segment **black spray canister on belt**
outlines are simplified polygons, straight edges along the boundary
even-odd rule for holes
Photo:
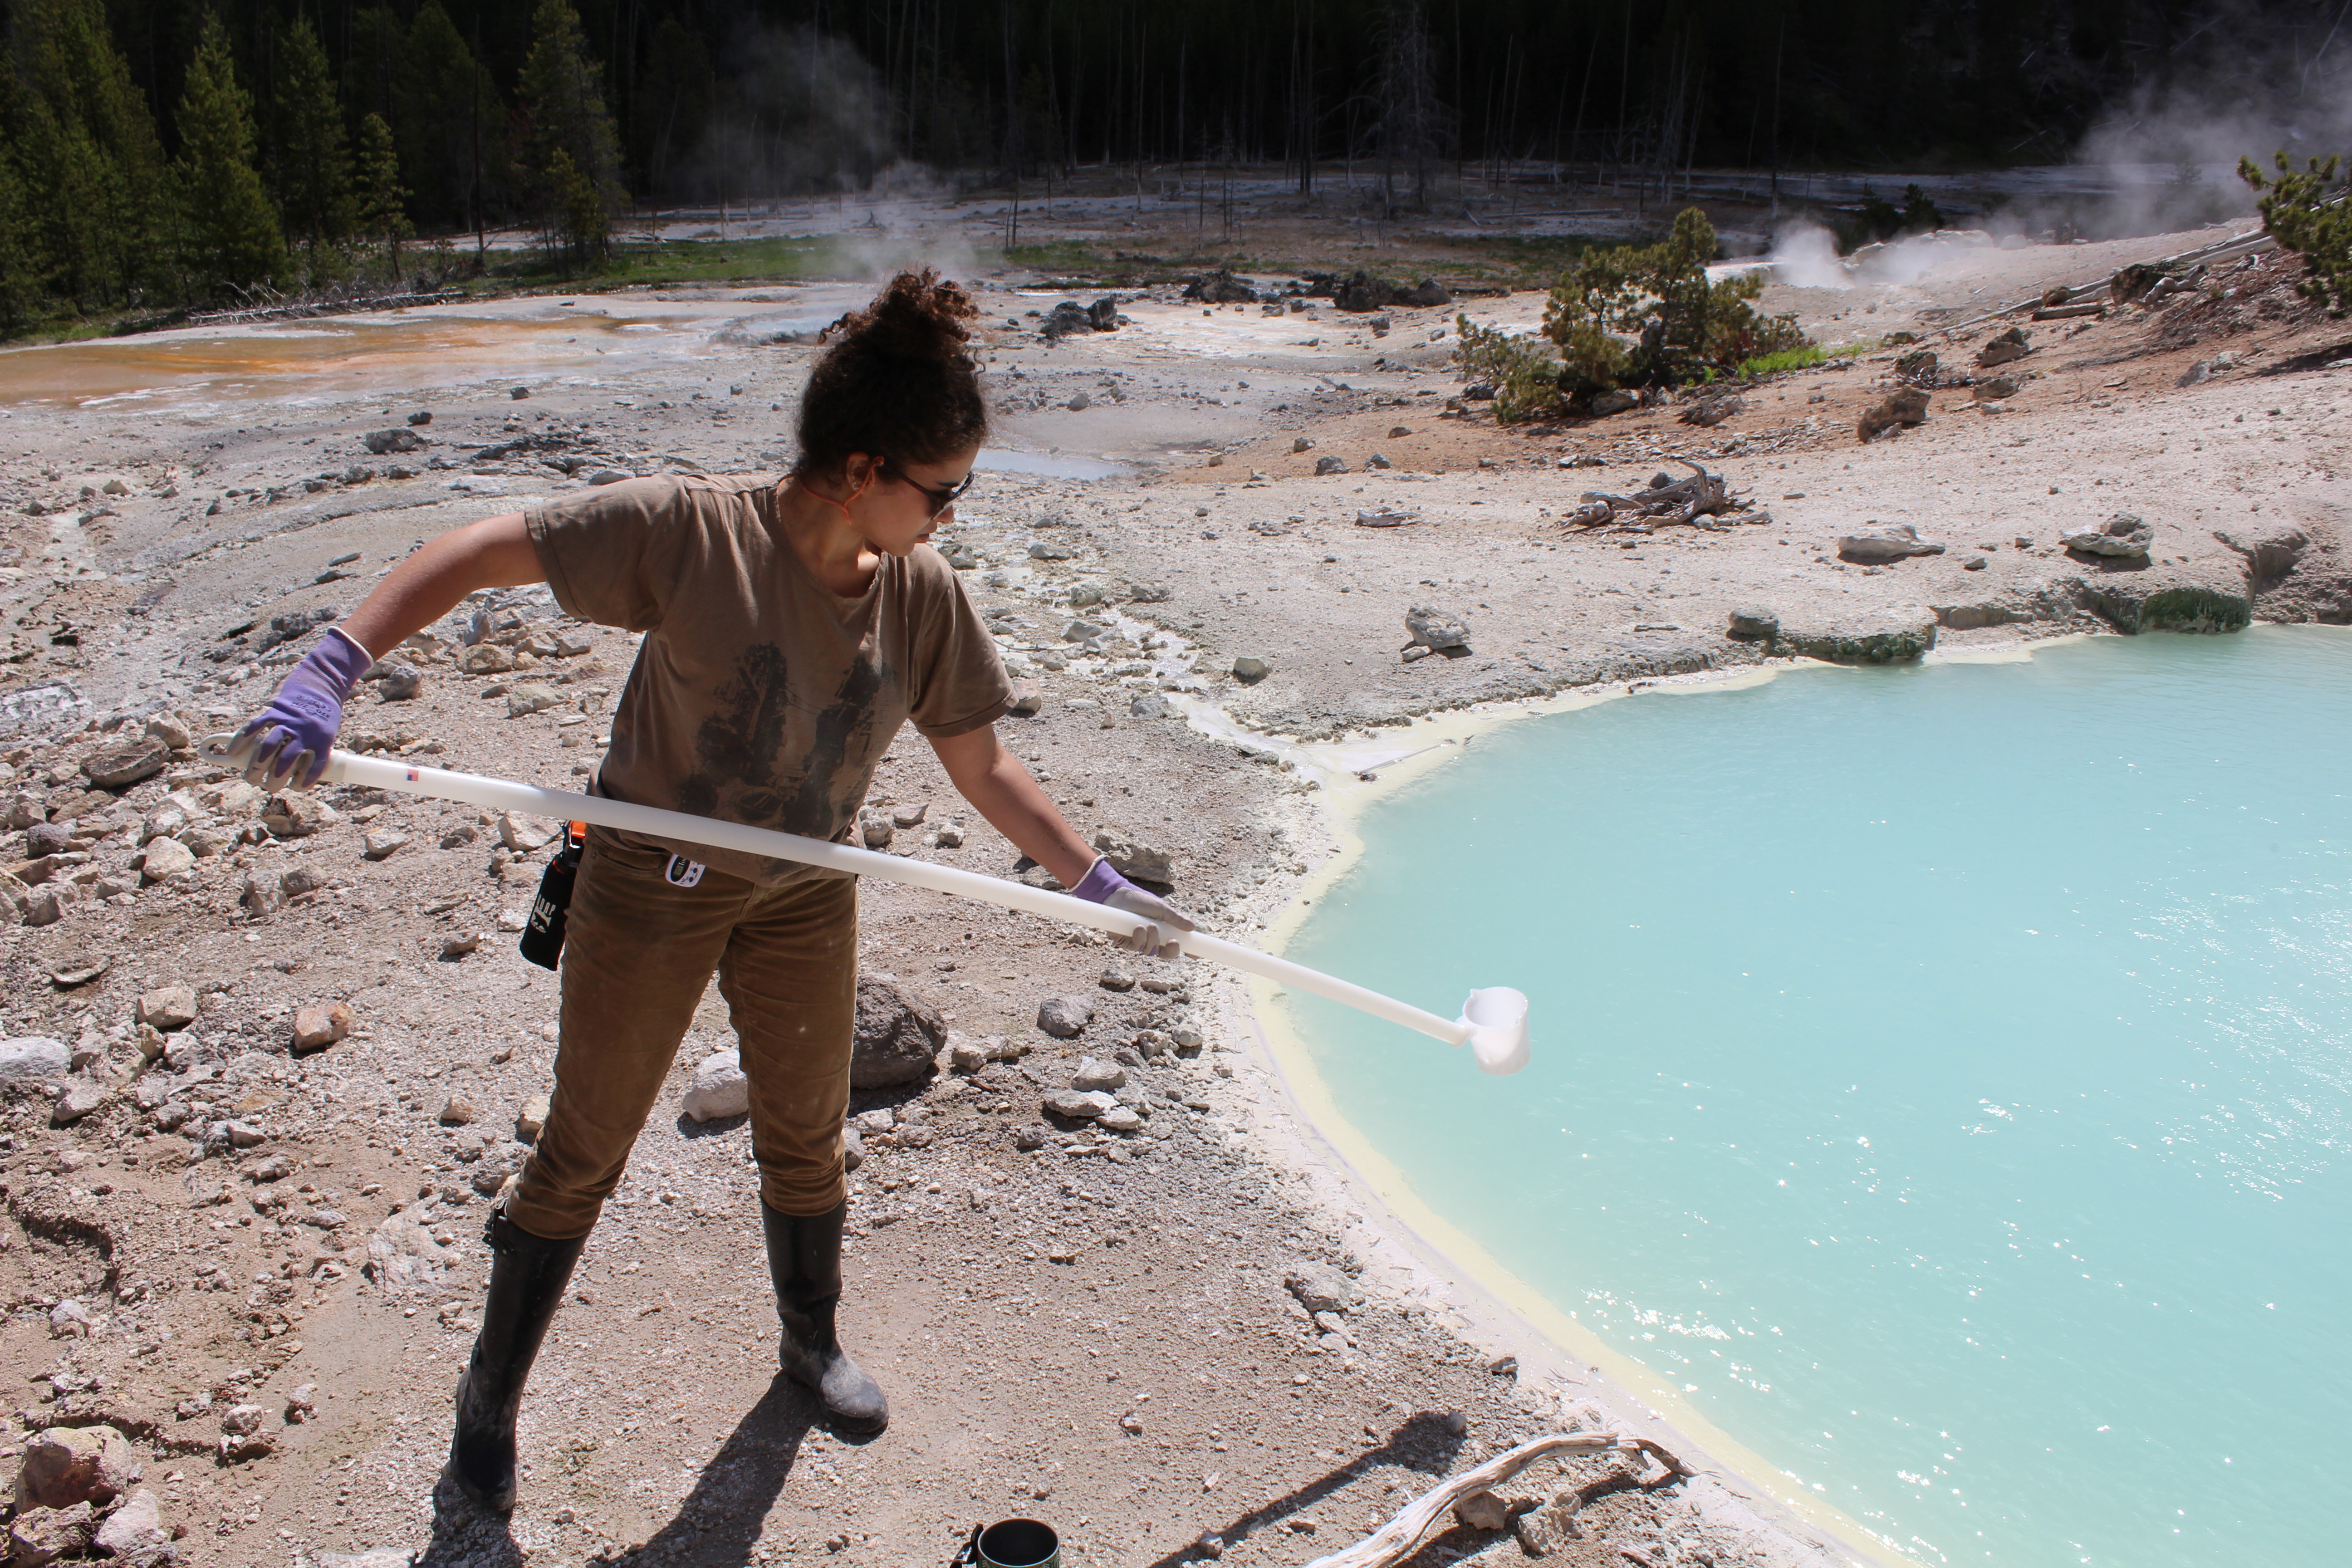
[[[533,963],[551,970],[557,969],[564,940],[567,914],[584,844],[585,823],[568,823],[563,846],[546,868],[518,948],[522,956]]]

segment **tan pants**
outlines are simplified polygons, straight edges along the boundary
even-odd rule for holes
[[[636,847],[592,828],[574,887],[562,962],[561,1038],[550,1114],[508,1209],[514,1225],[548,1240],[575,1239],[592,1230],[673,1064],[677,1047],[715,969],[730,1012],[750,1087],[752,1132],[764,1203],[786,1215],[821,1215],[844,1201],[843,1127],[848,1102],[856,1001],[856,882],[836,878],[770,889],[711,869],[689,889],[667,880],[668,852]]]

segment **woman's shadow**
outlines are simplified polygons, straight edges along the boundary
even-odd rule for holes
[[[684,1568],[740,1568],[758,1544],[768,1516],[789,1478],[806,1434],[818,1423],[817,1406],[807,1392],[780,1373],[703,1468],[691,1492],[679,1503],[674,1518],[629,1557],[644,1564],[677,1564]],[[415,1563],[420,1568],[523,1568],[525,1554],[505,1521],[469,1508],[445,1481],[436,1488],[433,1537]]]

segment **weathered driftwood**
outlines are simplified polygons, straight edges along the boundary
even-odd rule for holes
[[[1717,516],[1737,510],[1741,504],[1732,497],[1724,478],[1685,458],[1676,459],[1694,470],[1691,478],[1624,495],[1588,490],[1580,499],[1582,503],[1563,521],[1569,525],[1588,530],[1610,524],[1646,531],[1657,524],[1691,524],[1702,517]]]
[[[1656,1458],[1674,1477],[1687,1477],[1695,1473],[1663,1447],[1646,1439],[1610,1433],[1551,1435],[1520,1446],[1446,1481],[1407,1506],[1378,1531],[1355,1545],[1311,1563],[1307,1568],[1380,1568],[1410,1556],[1423,1534],[1460,1500],[1504,1484],[1537,1460],[1562,1454],[1597,1454],[1619,1448],[1637,1448]]]

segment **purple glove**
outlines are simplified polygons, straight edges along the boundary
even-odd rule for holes
[[[343,703],[374,660],[372,654],[339,628],[331,627],[287,677],[268,706],[244,727],[228,751],[232,759],[241,762],[247,780],[275,790],[297,780],[305,787],[316,783],[324,771],[341,721]]]
[[[1130,882],[1113,868],[1107,858],[1098,858],[1079,883],[1070,890],[1074,896],[1135,916],[1150,923],[1139,925],[1124,945],[1142,954],[1169,958],[1181,956],[1181,949],[1175,942],[1164,941],[1159,926],[1167,926],[1182,932],[1197,930],[1194,922],[1162,900]]]

